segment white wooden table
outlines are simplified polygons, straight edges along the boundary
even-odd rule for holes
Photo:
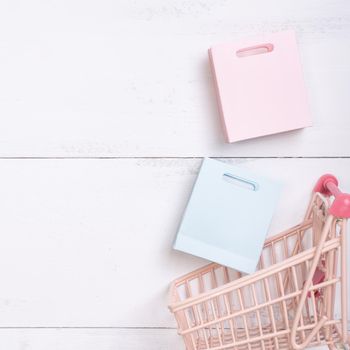
[[[170,247],[203,156],[220,157],[283,181],[286,186],[271,228],[271,234],[296,223],[302,218],[312,186],[319,175],[330,171],[338,176],[344,190],[350,191],[350,4],[348,0],[228,1],[100,0],[24,1],[2,0],[0,4],[0,247],[0,350],[147,350],[168,350],[183,349],[182,341],[176,334],[174,321],[167,309],[167,287],[173,278],[204,264],[203,260],[173,251]],[[206,51],[211,44],[263,32],[289,29],[297,32],[314,124],[312,128],[230,145],[224,143]]]

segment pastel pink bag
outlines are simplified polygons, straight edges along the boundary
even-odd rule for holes
[[[295,34],[292,30],[262,36],[258,39],[253,39],[235,44],[224,44],[215,46],[209,49],[209,56],[214,75],[220,111],[225,127],[228,142],[232,142],[311,126],[311,120]]]

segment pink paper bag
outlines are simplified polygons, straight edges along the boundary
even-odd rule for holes
[[[258,39],[253,39],[235,44],[224,44],[215,46],[209,49],[209,56],[214,75],[220,111],[225,127],[228,142],[232,142],[306,127],[311,125],[311,120],[295,34],[292,30],[262,36]]]

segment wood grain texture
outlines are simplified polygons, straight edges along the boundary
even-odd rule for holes
[[[2,281],[0,292],[0,326],[103,327],[174,327],[175,323],[167,308],[168,285],[172,279],[205,264],[204,260],[172,250],[171,246],[179,223],[200,165],[200,159],[155,159],[151,160],[0,160],[1,181],[0,222],[0,274]],[[326,172],[332,172],[337,175],[344,190],[350,190],[348,178],[350,159],[260,159],[227,160],[281,181],[286,185],[271,226],[270,235],[298,223],[302,218],[313,186],[318,176]]]
[[[8,350],[78,350],[76,349],[88,350],[181,350],[185,349],[180,338],[173,329],[133,329],[121,330],[117,329],[107,330],[95,329],[91,330],[71,329],[34,329],[8,330],[0,329],[0,348]],[[322,347],[316,347],[308,350],[328,350],[328,348]]]
[[[350,158],[350,146],[349,100],[350,86],[350,5],[348,0],[232,1],[227,0],[199,1],[176,0],[172,1],[100,0],[24,1],[2,0],[0,4],[0,159],[0,175],[0,279],[0,349],[13,350],[172,350],[185,348],[176,333],[174,320],[167,309],[167,288],[172,279],[206,263],[201,259],[173,251],[171,246],[201,161],[190,157],[239,157],[223,161],[239,164],[285,183],[285,190],[271,226],[271,234],[296,223],[302,216],[314,181],[324,172],[332,172],[338,176],[344,189],[350,191],[349,175]],[[216,43],[283,29],[296,29],[314,124],[312,128],[229,145],[224,143],[207,55],[207,48]],[[30,159],[34,157],[62,158],[109,157],[116,159]],[[252,159],[248,157],[278,157],[282,159]],[[291,159],[287,157],[311,157],[315,159]]]
[[[194,2],[179,0],[166,2],[158,0],[144,2],[124,0],[42,2],[38,0],[21,3],[6,0],[0,3],[0,155],[4,157],[99,157],[236,156],[243,157],[262,156],[350,156],[349,104],[350,56],[350,6],[347,0],[306,1],[301,0],[284,2],[252,0],[241,2],[223,0]],[[313,128],[228,145],[224,144],[207,56],[207,49],[215,43],[282,29],[296,29],[314,122]]]

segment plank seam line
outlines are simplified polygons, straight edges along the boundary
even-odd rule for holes
[[[172,156],[164,157],[156,156],[122,157],[73,157],[37,157],[0,157],[0,160],[66,160],[64,159],[71,160],[129,160],[146,160],[177,159],[201,159],[207,156],[196,156],[192,157]],[[350,156],[209,156],[210,158],[223,159],[350,159]]]
[[[105,326],[0,326],[0,330],[13,329],[69,329],[100,329],[104,329],[131,330],[177,330],[177,328],[173,327],[137,327],[139,326],[131,327]]]
[[[78,329],[85,330],[83,329],[90,330],[88,329],[105,330],[160,330],[177,330],[177,328],[175,327],[140,327],[136,326],[132,327],[132,326],[127,327],[109,326],[0,326],[0,330],[25,330],[46,329],[50,330],[61,329],[71,330]],[[350,320],[348,323],[348,328],[350,331]]]

